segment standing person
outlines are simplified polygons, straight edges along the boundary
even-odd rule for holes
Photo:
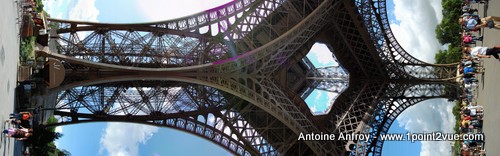
[[[500,46],[495,46],[491,48],[485,47],[470,47],[465,45],[465,46],[462,47],[462,51],[471,55],[472,56],[476,56],[480,58],[491,58],[490,54],[491,55],[497,59],[500,60],[500,58],[498,54],[500,53]]]
[[[495,24],[495,22],[500,22],[500,17],[493,16],[489,16],[482,18],[479,19],[479,20],[473,16],[467,15],[463,17],[465,18],[460,18],[459,20],[459,24],[465,26],[466,28],[475,31],[473,30],[478,30],[478,29],[487,27],[491,28],[500,29],[500,24]]]
[[[463,0],[463,4],[464,2],[465,4],[470,5],[472,3],[484,3],[488,1],[489,0]]]
[[[480,24],[475,27],[487,27],[491,28],[500,29],[500,24],[495,24],[495,22],[500,22],[500,17],[490,16],[486,16],[488,17],[481,18],[481,24]]]
[[[16,138],[18,140],[25,140],[32,136],[32,131],[31,129],[27,129],[23,128],[22,129],[12,128],[8,128],[3,131],[4,134],[8,137]]]
[[[463,17],[459,18],[459,24],[466,28],[465,29],[465,30],[470,31],[479,31],[477,30],[481,29],[476,26],[479,25],[481,21],[479,17],[477,15],[471,14],[467,14],[467,13],[465,14],[461,16]]]
[[[29,120],[32,116],[33,115],[29,112],[21,112],[17,113],[14,113],[10,114],[10,118],[12,119],[21,120]]]
[[[23,128],[29,128],[31,127],[30,120],[32,118],[32,114],[29,112],[22,112],[18,113],[14,113],[10,114],[10,119],[5,121],[6,123],[10,123],[12,124],[21,126]]]
[[[474,36],[469,33],[466,33],[465,31],[462,33],[462,35],[463,33],[462,38],[463,43],[468,44],[475,44],[477,40],[478,41],[482,41],[483,40],[483,36],[478,37]]]
[[[30,120],[21,120],[13,119],[9,119],[4,122],[9,123],[10,123],[14,125],[18,125],[22,128],[30,128],[31,126]]]
[[[467,67],[469,66],[465,67],[464,67],[463,71],[464,75],[467,74],[482,74],[482,72],[480,71],[478,71],[472,67]]]
[[[473,14],[474,12],[478,12],[478,10],[474,8],[469,5],[466,4],[462,6],[462,12],[465,13]]]

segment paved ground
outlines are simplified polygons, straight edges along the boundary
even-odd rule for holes
[[[483,80],[479,85],[478,94],[478,104],[482,105],[485,109],[484,114],[484,124],[483,130],[485,134],[486,138],[486,151],[487,155],[495,156],[500,154],[500,148],[498,148],[500,144],[500,135],[498,132],[500,129],[500,81],[498,81],[500,78],[500,61],[492,58],[490,59],[485,59],[484,64],[486,71],[483,78],[479,78]],[[500,30],[492,29],[484,29],[485,36],[483,46],[487,46],[489,47],[497,45],[500,46]],[[496,16],[500,16],[500,0],[490,0],[489,5],[487,12],[487,15]]]
[[[9,118],[8,115],[13,112],[14,108],[14,90],[17,84],[17,70],[19,54],[19,42],[18,35],[19,25],[16,25],[16,18],[18,15],[17,8],[17,4],[14,3],[14,0],[0,0],[0,62],[0,114],[1,128],[3,129],[10,126],[2,122]],[[14,155],[14,145],[16,141],[13,139],[7,138],[3,135],[1,135],[0,140],[0,155],[9,156]]]

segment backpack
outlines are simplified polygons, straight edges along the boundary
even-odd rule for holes
[[[471,43],[473,40],[471,35],[466,35],[464,36],[463,37],[463,42],[466,43]]]

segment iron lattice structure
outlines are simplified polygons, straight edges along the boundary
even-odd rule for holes
[[[409,55],[397,42],[389,27],[384,0],[360,0],[352,1],[330,0],[237,0],[211,10],[180,19],[149,23],[127,24],[112,24],[48,19],[59,28],[51,31],[51,51],[39,51],[43,55],[61,60],[66,68],[65,81],[58,87],[50,90],[45,96],[53,98],[55,110],[50,112],[58,116],[60,122],[51,126],[100,121],[132,122],[174,128],[205,138],[238,155],[380,155],[384,141],[372,136],[367,142],[339,140],[331,141],[305,141],[297,140],[299,133],[369,133],[373,136],[385,134],[396,117],[407,108],[421,101],[432,98],[457,98],[457,85],[453,80],[457,64],[440,65],[423,62]],[[318,116],[313,115],[303,99],[314,89],[320,89],[340,94],[327,114]],[[342,66],[316,68],[304,57],[315,42],[325,43]]]

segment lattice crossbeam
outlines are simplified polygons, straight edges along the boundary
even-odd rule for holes
[[[280,153],[260,135],[261,130],[254,129],[242,115],[254,113],[251,111],[241,111],[241,113],[230,109],[222,109],[223,107],[230,108],[236,104],[229,104],[227,99],[219,90],[209,87],[183,84],[173,87],[158,86],[153,88],[147,87],[136,87],[125,85],[131,83],[121,83],[117,84],[110,84],[98,86],[88,86],[76,88],[61,93],[58,98],[58,103],[55,108],[61,120],[59,124],[96,121],[102,120],[111,121],[122,121],[144,123],[167,126],[179,129],[202,136],[222,146],[239,155],[275,155]],[[118,94],[115,92],[119,92],[118,102],[110,100],[109,96]],[[230,99],[235,100],[235,97],[230,96]],[[184,116],[189,114],[189,119]],[[143,106],[147,104],[150,106]]]
[[[326,67],[316,68],[311,70],[306,73],[307,78],[311,84],[309,85],[311,86],[315,86],[316,90],[317,89],[323,90],[339,94],[343,92],[348,86],[349,80],[349,74],[340,66],[328,66],[330,67]]]
[[[403,111],[417,103],[428,99],[437,98],[453,98],[458,96],[458,87],[456,84],[448,83],[437,83],[427,82],[429,83],[411,84],[390,84],[385,95],[379,98],[377,103],[377,107],[373,113],[371,120],[362,128],[362,132],[368,133],[372,136],[380,136],[386,134],[394,121]],[[366,142],[357,142],[356,149],[352,154],[359,155],[366,155],[370,154],[377,155],[381,155],[384,140],[378,139],[381,137],[372,137]]]

